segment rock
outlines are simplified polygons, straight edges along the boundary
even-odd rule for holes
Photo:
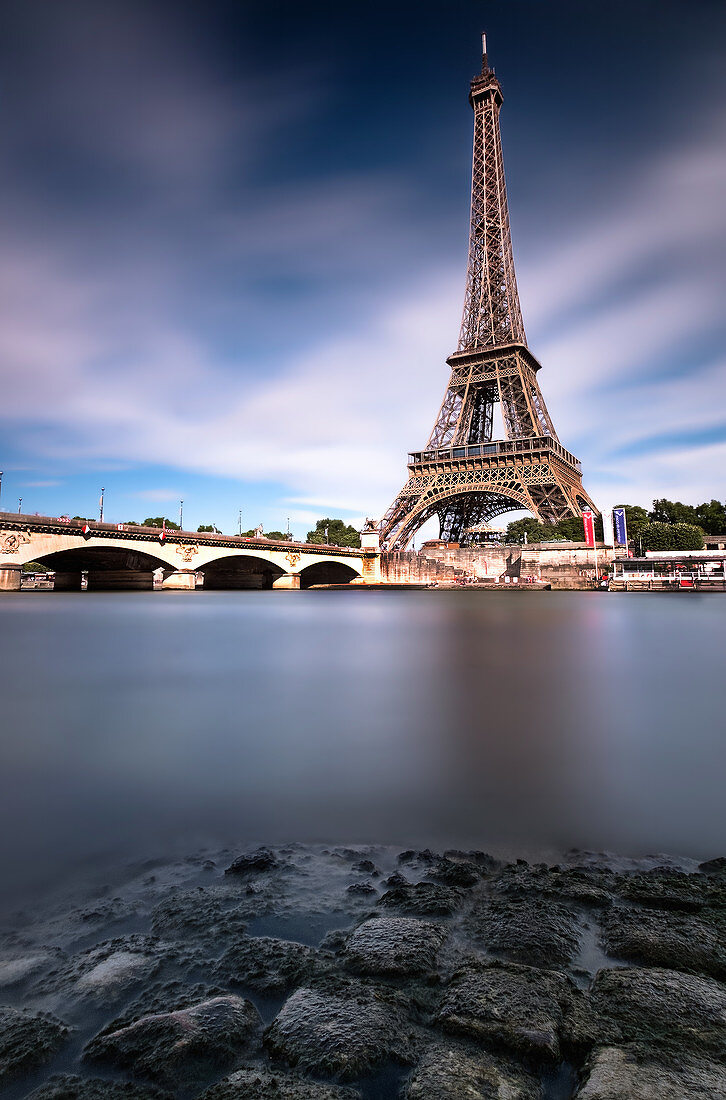
[[[285,992],[309,978],[317,966],[317,953],[313,948],[294,942],[268,937],[244,937],[223,955],[214,968],[215,977],[226,983],[235,983],[265,994]]]
[[[434,865],[427,871],[427,877],[448,886],[468,888],[481,881],[482,873],[478,865],[466,860],[454,860],[447,858],[443,858],[436,861]]]
[[[355,863],[352,869],[359,872],[369,874],[376,877],[380,876],[380,872],[374,863],[368,859],[363,859]]]
[[[695,973],[726,980],[726,921],[708,921],[697,916],[654,910],[628,910],[617,908],[609,913],[603,925],[603,943],[610,955],[630,961]]]
[[[347,891],[349,894],[361,896],[369,896],[378,894],[376,889],[370,882],[358,882],[348,886]]]
[[[528,897],[516,899],[494,897],[472,911],[466,922],[467,931],[490,952],[505,955],[513,960],[528,965],[551,968],[568,964],[578,950],[580,935],[579,919],[572,910],[559,903]]]
[[[114,1025],[97,1035],[85,1048],[84,1055],[87,1060],[104,1062],[130,1070],[135,1076],[144,1077],[171,1088],[203,1081],[210,1073],[223,1067],[250,1049],[261,1027],[260,1015],[250,1002],[232,995],[213,998],[183,1009],[146,1016],[120,1029],[112,1030]]]
[[[385,1001],[378,991],[358,982],[350,982],[327,988],[301,988],[291,995],[266,1033],[265,1043],[271,1054],[294,1066],[317,1073],[338,1077],[342,1080],[351,1079],[386,1061],[410,1062],[412,1055],[411,1039],[405,1018],[399,1006]]]
[[[32,984],[33,996],[43,996],[61,993],[64,997],[81,996],[109,1002],[128,992],[131,987],[153,977],[170,955],[168,945],[161,944],[156,938],[138,934],[106,941],[80,954],[54,961],[52,966],[47,967]]]
[[[255,852],[238,856],[224,872],[225,875],[252,875],[276,869],[280,866],[279,861],[268,848],[259,848]]]
[[[203,1093],[199,1100],[356,1100],[361,1094],[350,1089],[311,1081],[290,1074],[274,1072],[261,1068],[240,1069]]]
[[[171,1094],[146,1083],[142,1085],[126,1082],[115,1082],[99,1078],[91,1079],[68,1075],[55,1075],[45,1084],[30,1094],[27,1100],[171,1100]]]
[[[726,1042],[726,988],[715,980],[681,973],[673,970],[657,968],[630,968],[626,969],[603,969],[597,973],[591,992],[592,1004],[603,1020],[608,1021],[619,1034],[620,1041],[665,1042],[691,1050],[696,1047],[723,1052]]]
[[[462,860],[474,863],[478,866],[483,873],[491,873],[501,868],[501,862],[487,853],[480,850],[472,850],[464,851],[457,849],[447,849],[444,853],[444,858],[455,860]]]
[[[582,1035],[573,1029],[574,1009],[581,996],[565,975],[517,965],[495,964],[464,967],[454,975],[437,1017],[437,1023],[446,1031],[466,1036],[486,1045],[500,1046],[518,1055],[549,1062],[559,1061],[561,1054],[561,1036],[573,1042],[582,1040]]]
[[[686,873],[669,867],[665,867],[646,872],[619,876],[617,882],[617,891],[622,898],[653,908],[687,912],[698,912],[706,906],[719,909],[726,909],[726,882],[719,876]]]
[[[423,915],[450,915],[459,908],[465,895],[462,889],[426,882],[408,883],[393,886],[380,898],[378,904],[390,908],[396,908],[408,913]]]
[[[372,975],[397,976],[401,977],[429,972],[435,969],[437,954],[447,934],[446,930],[440,925],[403,917],[375,917],[360,925],[348,938],[345,953],[346,963],[349,968],[361,974]]]
[[[709,1061],[685,1057],[674,1063],[655,1060],[641,1046],[607,1047],[596,1050],[588,1063],[585,1082],[576,1094],[578,1100],[709,1100],[726,1096],[726,1068]]]
[[[614,876],[612,872],[602,868],[580,867],[567,868],[511,864],[504,869],[491,884],[496,892],[512,898],[550,898],[589,907],[605,907],[612,904],[611,886]]]
[[[435,862],[439,857],[428,848],[423,850],[406,850],[400,853],[398,857],[398,862],[404,864],[409,863],[430,864]]]
[[[404,1100],[539,1100],[542,1094],[539,1080],[517,1065],[482,1051],[473,1051],[453,1043],[430,1046],[415,1069],[403,1093]]]
[[[130,985],[153,975],[159,969],[160,961],[152,956],[125,951],[117,951],[98,962],[81,976],[76,985],[76,991],[102,997],[108,999],[116,996]]]
[[[70,1029],[56,1017],[48,1013],[32,1013],[5,1006],[0,1006],[0,1085],[5,1084],[17,1074],[26,1072],[46,1062],[60,1047],[70,1033]]]
[[[409,886],[410,884],[409,880],[399,871],[394,871],[384,882],[385,887],[392,888],[402,886]]]
[[[55,953],[48,951],[38,951],[30,954],[11,954],[0,956],[0,988],[6,988],[20,983],[57,962],[62,957],[61,953]]]
[[[722,874],[726,874],[726,857],[718,857],[713,859],[705,861],[699,864],[698,869],[701,873],[708,875]]]
[[[190,937],[214,940],[216,944],[220,938],[236,938],[246,931],[249,912],[240,906],[229,907],[229,896],[214,889],[200,888],[193,890],[171,890],[164,899],[155,906],[152,912],[151,927],[154,934],[169,940],[182,940],[186,942]]]

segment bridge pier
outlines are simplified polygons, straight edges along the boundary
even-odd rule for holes
[[[88,571],[87,591],[104,591],[153,590],[153,571],[123,569],[121,570],[98,570]]]
[[[196,587],[196,571],[174,571],[169,576],[164,578],[161,588],[165,590],[184,591],[194,591]]]
[[[272,589],[279,589],[296,590],[300,589],[300,574],[284,574],[273,581]]]
[[[54,580],[53,591],[67,591],[80,592],[82,589],[82,574],[80,570],[75,571],[56,571],[54,575]]]
[[[12,562],[4,562],[0,564],[0,591],[19,591],[21,587],[22,570],[20,565]]]

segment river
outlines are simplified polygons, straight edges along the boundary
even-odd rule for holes
[[[583,592],[359,591],[70,594],[5,593],[0,600],[0,684],[2,715],[0,786],[1,876],[5,904],[13,906],[96,862],[178,854],[206,844],[297,841],[475,847],[541,852],[578,847],[632,854],[665,851],[702,859],[721,854],[726,833],[724,685],[726,602],[716,596],[588,593]]]

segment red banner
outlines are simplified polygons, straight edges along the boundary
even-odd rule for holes
[[[584,526],[585,540],[588,547],[595,547],[595,540],[594,517],[593,512],[588,509],[583,511],[582,515]]]

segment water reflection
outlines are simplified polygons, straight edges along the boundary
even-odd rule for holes
[[[11,897],[23,882],[41,882],[88,856],[115,849],[132,856],[181,850],[205,842],[287,839],[408,844],[549,847],[608,847],[623,851],[667,850],[704,857],[720,853],[726,820],[720,788],[724,772],[722,662],[726,630],[720,598],[559,593],[367,592],[350,593],[17,594],[2,599],[0,827],[6,840],[0,871]]]

